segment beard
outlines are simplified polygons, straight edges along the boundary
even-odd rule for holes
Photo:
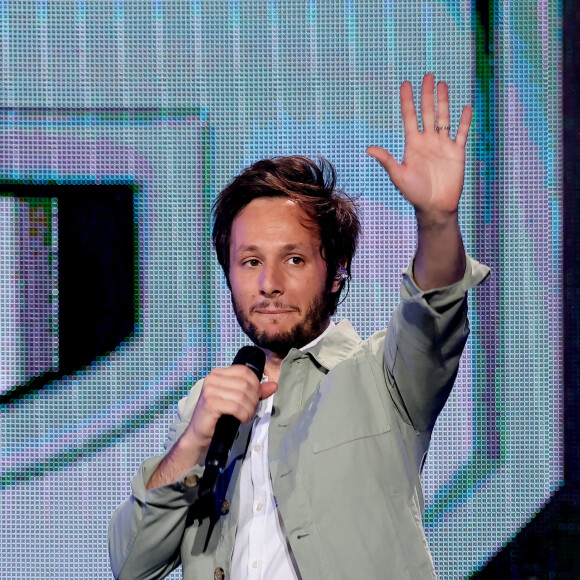
[[[270,331],[261,330],[250,320],[248,315],[236,300],[232,292],[231,296],[233,308],[238,322],[245,334],[259,347],[272,352],[282,358],[286,356],[292,348],[300,348],[308,344],[321,335],[328,325],[330,316],[329,311],[329,293],[326,291],[316,296],[309,306],[304,318],[288,330]],[[286,305],[276,300],[267,302],[276,308],[282,308]]]

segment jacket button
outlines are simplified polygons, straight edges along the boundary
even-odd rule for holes
[[[230,504],[228,500],[224,499],[221,504],[220,509],[220,511],[221,515],[225,515],[229,513],[230,509]]]
[[[194,487],[198,485],[199,480],[198,476],[194,474],[189,474],[185,479],[185,484],[189,487]]]
[[[223,569],[224,568],[219,567],[215,569],[214,574],[214,580],[224,580],[225,578],[225,573]]]

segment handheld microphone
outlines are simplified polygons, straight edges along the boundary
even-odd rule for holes
[[[214,493],[217,480],[226,465],[228,456],[236,436],[240,423],[238,419],[230,415],[223,415],[217,420],[215,431],[206,455],[204,473],[200,481],[199,496],[202,498],[209,493]],[[261,382],[265,365],[265,353],[256,346],[244,346],[237,353],[232,364],[241,364],[246,366],[254,372]]]

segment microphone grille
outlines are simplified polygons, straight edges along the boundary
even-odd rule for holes
[[[250,368],[255,373],[259,380],[262,380],[265,364],[266,357],[264,352],[259,348],[255,346],[244,346],[237,353],[232,364],[242,364]]]

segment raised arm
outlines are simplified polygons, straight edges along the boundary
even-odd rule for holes
[[[423,79],[421,94],[421,111],[423,130],[419,130],[410,82],[404,82],[400,89],[401,109],[405,134],[404,156],[401,164],[386,150],[376,146],[369,147],[366,152],[379,161],[388,173],[395,187],[414,207],[417,221],[418,233],[418,244],[414,262],[413,274],[416,284],[423,290],[448,286],[460,280],[465,273],[465,254],[458,221],[458,206],[463,187],[465,164],[465,147],[472,116],[471,107],[466,106],[463,110],[455,138],[450,138],[450,125],[448,89],[444,82],[437,83],[437,106],[435,102],[435,77],[429,73]]]

